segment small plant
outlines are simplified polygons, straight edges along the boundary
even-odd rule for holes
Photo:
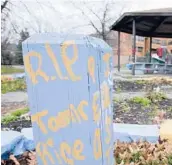
[[[120,87],[119,86],[116,90],[117,93],[120,93],[122,91]]]
[[[130,107],[129,106],[127,103],[121,103],[120,108],[121,108],[123,112],[129,112],[130,111]]]
[[[25,109],[20,109],[13,112],[12,113],[7,115],[3,117],[1,123],[6,124],[10,123],[11,122],[15,121],[20,118],[20,116],[27,113],[28,111],[29,113],[29,109],[27,108],[23,108]]]
[[[163,100],[167,98],[167,97],[164,93],[160,92],[150,92],[147,94],[147,98],[150,100],[151,100],[152,103],[155,103]]]
[[[5,115],[7,116],[3,117],[1,123],[6,124],[10,123],[11,122],[15,121],[19,118],[17,116],[9,115]]]
[[[167,110],[167,112],[171,112],[172,114],[172,107],[168,107]]]
[[[29,112],[29,108],[24,108],[26,109],[20,109],[15,111],[10,114],[13,116],[20,117],[20,116]]]
[[[172,153],[167,157],[168,165],[172,165]]]
[[[132,76],[126,76],[127,79],[132,79]]]
[[[120,99],[116,97],[113,99],[114,103],[119,103],[120,101]]]
[[[141,104],[140,105],[145,107],[150,106],[151,102],[148,98],[145,98],[136,96],[136,97],[131,98],[130,101],[133,103]]]
[[[136,80],[135,83],[138,84],[145,84],[148,83],[144,80]]]

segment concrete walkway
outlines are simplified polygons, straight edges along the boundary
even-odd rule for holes
[[[112,72],[113,74],[113,79],[116,80],[114,79],[119,80],[127,80],[125,79],[133,81],[136,80],[144,80],[154,78],[161,78],[172,79],[172,74],[143,74],[143,72],[141,71],[136,71],[134,77],[131,73],[131,71],[125,68],[121,68],[120,72],[118,72],[117,68],[114,68]]]
[[[3,103],[8,102],[27,102],[28,100],[28,96],[26,92],[9,92],[11,93],[1,94],[1,100]],[[132,98],[137,96],[140,97],[144,97],[146,94],[146,92],[123,92],[119,93],[114,93],[113,96],[114,98],[123,99],[127,99]],[[172,99],[172,91],[169,91],[165,92],[166,96],[171,99]]]
[[[1,95],[1,101],[2,103],[9,102],[27,102],[28,98],[28,96],[26,92],[8,92],[10,93],[2,94]]]
[[[122,92],[120,93],[114,93],[113,96],[114,98],[123,99],[129,99],[137,96],[138,97],[144,97],[146,94],[146,92]],[[167,92],[169,91],[165,92],[164,92],[167,97],[167,98],[172,99],[172,91]]]

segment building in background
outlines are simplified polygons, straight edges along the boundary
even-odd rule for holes
[[[120,46],[121,64],[125,64],[128,63],[132,55],[132,35],[125,33],[121,33],[120,44],[121,42]],[[150,39],[148,38],[137,36],[136,37],[136,57],[145,56],[146,52],[149,51],[150,45]],[[166,46],[168,51],[168,53],[172,54],[172,39],[156,38],[152,38],[152,54],[157,52],[157,48],[158,48],[161,46]],[[114,65],[117,65],[118,58],[117,53],[117,47],[118,43],[117,38],[117,32],[113,31],[112,30],[109,34],[107,42],[113,49],[114,55]]]

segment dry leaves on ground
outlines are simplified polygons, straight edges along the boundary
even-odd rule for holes
[[[117,165],[172,165],[172,145],[168,143],[169,142],[166,140],[161,141],[160,139],[159,142],[155,144],[143,141],[128,143],[123,143],[118,141],[115,145],[115,149],[114,154],[116,161]]]
[[[10,156],[9,160],[4,161],[4,160],[1,161],[1,165],[37,165],[36,156],[36,152],[29,151],[31,152],[25,152],[24,154],[17,158],[12,155]]]

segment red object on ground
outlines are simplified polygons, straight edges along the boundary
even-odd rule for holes
[[[160,57],[162,57],[163,53],[163,49],[162,48],[158,48],[157,51],[157,55]]]

